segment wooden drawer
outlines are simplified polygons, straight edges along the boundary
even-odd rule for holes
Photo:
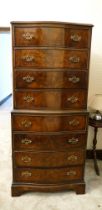
[[[88,79],[88,75],[86,71],[77,71],[73,70],[65,71],[54,71],[50,69],[48,70],[50,71],[40,71],[42,70],[36,71],[29,71],[21,70],[15,71],[14,76],[15,84],[15,88],[18,88],[16,89],[22,88],[27,89],[27,88],[31,89],[40,88],[82,88],[86,89],[87,87]]]
[[[15,131],[25,131],[42,132],[48,132],[69,131],[86,130],[87,120],[87,115],[69,114],[70,115],[65,114],[65,116],[53,115],[53,113],[50,115],[46,115],[42,116],[39,114],[38,116],[30,114],[13,114],[12,117],[12,129]]]
[[[13,153],[14,157],[14,165],[18,167],[60,167],[74,165],[80,165],[84,163],[85,155],[85,151],[83,150],[76,150],[72,151],[58,151],[54,152],[52,151],[46,152],[48,151],[34,152],[28,152],[30,151],[22,152],[15,152]]]
[[[77,29],[71,28],[67,28],[55,27],[47,26],[49,27],[44,26],[44,27],[39,26],[36,26],[32,27],[15,27],[14,30],[15,35],[14,44],[16,46],[47,46],[64,47],[83,48],[87,48],[89,47],[91,35],[90,30],[86,29],[76,28]]]
[[[20,150],[45,151],[54,150],[52,151],[59,150],[65,150],[73,148],[79,148],[77,147],[85,148],[86,144],[86,132],[84,135],[83,133],[63,134],[58,133],[56,134],[49,134],[49,135],[42,133],[38,134],[22,132],[23,133],[13,133],[13,149],[16,150]]]
[[[14,50],[14,68],[22,68],[20,69],[27,68],[25,69],[30,68],[64,68],[87,69],[88,67],[88,51],[86,50],[70,50],[61,48],[59,49],[49,49],[45,48],[47,49],[18,49]]]
[[[40,169],[22,168],[15,168],[13,174],[14,172],[13,176],[14,182],[32,183],[45,184],[52,184],[63,183],[67,183],[71,181],[77,180],[81,180],[83,175],[83,168],[78,166],[74,167],[59,168],[47,169]]]
[[[81,109],[86,108],[87,96],[87,91],[85,91],[80,89],[78,90],[72,90],[68,91],[58,90],[51,90],[27,91],[15,91],[14,104],[14,108],[19,109],[40,109],[44,110],[51,109],[55,110],[56,109]]]

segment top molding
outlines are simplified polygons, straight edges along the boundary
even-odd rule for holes
[[[37,24],[41,25],[46,24],[59,25],[59,24],[63,26],[63,25],[67,26],[68,25],[72,25],[79,26],[77,25],[82,26],[89,27],[93,27],[93,25],[92,24],[82,23],[76,23],[66,22],[52,21],[11,21],[11,24]]]

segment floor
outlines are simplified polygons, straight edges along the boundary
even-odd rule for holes
[[[102,161],[98,161],[99,166],[100,170],[100,176],[97,176],[95,173],[92,160],[87,160],[86,163],[85,172],[86,190],[86,194],[82,195],[76,195],[75,192],[70,191],[66,192],[56,193],[28,193],[23,195],[19,197],[11,197],[11,193],[12,173],[11,150],[11,120],[10,113],[12,109],[12,98],[10,98],[5,104],[0,107],[0,210],[54,210],[102,210]]]

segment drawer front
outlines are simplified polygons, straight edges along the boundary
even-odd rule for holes
[[[66,116],[53,116],[49,115],[45,116],[32,116],[24,114],[19,115],[15,114],[13,114],[12,119],[12,129],[16,131],[25,131],[42,132],[52,132],[65,131],[69,131],[86,130],[87,122],[87,116],[83,115],[69,115],[68,117],[66,113]]]
[[[17,46],[56,46],[66,47],[81,48],[85,48],[89,47],[90,41],[90,31],[87,29],[74,29],[69,28],[47,27],[36,27],[37,26],[30,28],[31,27],[25,28],[27,27],[15,27],[14,33],[15,33],[14,45]]]
[[[47,169],[40,169],[22,168],[15,168],[13,173],[15,174],[13,176],[14,182],[25,182],[31,183],[46,184],[51,184],[64,183],[68,183],[70,181],[77,180],[81,180],[83,175],[83,168],[78,166],[74,167],[59,168]]]
[[[86,71],[77,71],[73,70],[65,71],[52,71],[50,68],[49,71],[26,71],[22,70],[18,71],[15,72],[15,79],[14,77],[15,83],[15,88],[22,88],[27,89],[27,88],[31,89],[44,88],[82,88],[86,89],[87,87],[88,79],[88,75]]]
[[[25,91],[16,91],[15,94],[15,101],[14,99],[15,106],[13,106],[17,109],[40,109],[44,110],[51,109],[81,109],[86,108],[87,96],[87,91],[85,91],[80,89],[78,90],[70,90],[69,92],[67,91],[57,90],[51,91],[53,90],[39,91]]]
[[[14,52],[14,67],[17,68],[73,68],[78,69],[82,68],[83,69],[87,69],[88,67],[88,51],[86,50],[79,50],[58,49],[36,49],[25,49],[16,49]]]
[[[44,152],[14,152],[14,165],[18,167],[61,167],[71,165],[80,165],[84,163],[85,155],[85,151],[79,150],[75,151],[65,152],[60,151],[55,152],[51,151],[47,152],[48,151]]]
[[[25,133],[13,133],[13,149],[16,150],[23,150],[42,151],[46,151],[65,150],[73,148],[79,148],[77,147],[85,148],[86,144],[86,134],[78,133],[77,135],[76,133],[70,134],[58,134],[48,135],[43,133],[39,134]]]

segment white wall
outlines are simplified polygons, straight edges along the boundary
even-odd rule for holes
[[[102,93],[102,39],[102,21],[101,23],[102,17],[102,0],[49,0],[35,0],[37,1],[31,0],[3,0],[0,6],[0,25],[3,26],[9,26],[11,20],[12,21],[18,21],[18,20],[22,21],[33,20],[31,21],[40,20],[47,20],[73,22],[90,23],[94,25],[93,31],[92,42],[91,58],[90,69],[89,90],[88,104],[95,93]],[[88,148],[91,148],[92,144],[92,141],[93,131],[91,127],[89,130],[88,144]],[[98,143],[97,148],[102,148],[102,142],[101,138],[102,134],[102,132],[100,129],[99,134]]]
[[[11,37],[9,32],[0,32],[0,102],[4,99],[10,94],[11,94],[12,90],[12,84],[11,69],[12,69],[11,66],[12,61],[11,58]]]

